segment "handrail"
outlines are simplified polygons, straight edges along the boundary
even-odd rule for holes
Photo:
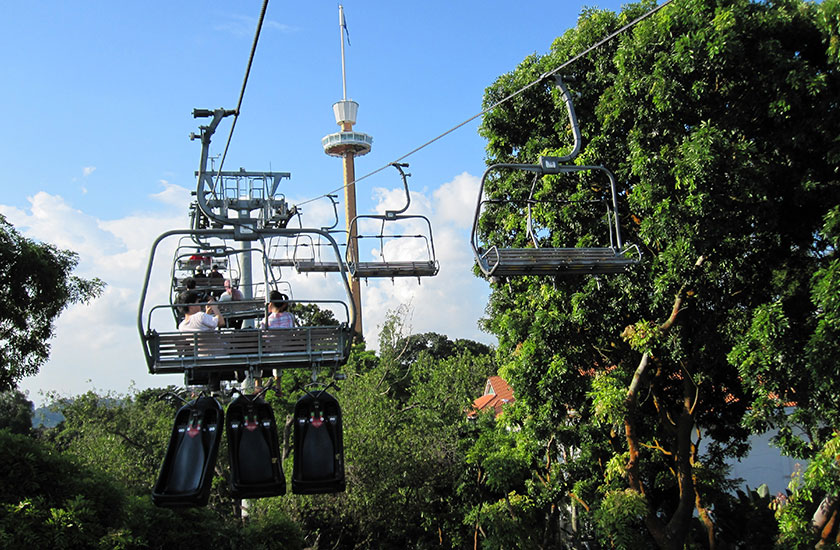
[[[213,302],[196,302],[189,305],[204,307],[208,305],[214,305],[222,309],[234,306],[240,307],[252,305],[259,309],[261,313],[265,312],[265,307],[270,303],[270,299],[266,295],[265,299],[239,300],[227,302],[211,301]],[[282,301],[285,303],[318,304],[334,304],[343,306],[348,319],[344,324],[349,321],[349,307],[345,302],[338,300],[298,300],[291,299]],[[175,309],[183,306],[185,304],[159,304],[150,309],[147,316],[147,327],[151,328],[152,315],[156,310],[169,309]],[[222,312],[223,317],[225,312]]]

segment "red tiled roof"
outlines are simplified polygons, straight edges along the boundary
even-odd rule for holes
[[[491,376],[486,382],[484,395],[474,400],[472,408],[467,416],[473,417],[480,412],[492,408],[497,418],[501,413],[504,405],[515,401],[512,388],[505,380],[498,376]]]

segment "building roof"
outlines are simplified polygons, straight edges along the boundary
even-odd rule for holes
[[[481,397],[474,400],[473,405],[468,415],[471,419],[479,413],[483,411],[492,409],[494,412],[494,416],[498,417],[501,413],[504,405],[515,401],[513,390],[505,380],[498,376],[492,376],[486,381],[484,393]]]

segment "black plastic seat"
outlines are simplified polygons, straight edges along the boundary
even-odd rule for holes
[[[241,394],[228,405],[226,416],[226,426],[231,474],[230,482],[232,497],[237,498],[256,498],[283,495],[286,491],[286,485],[282,467],[276,423],[273,411],[260,395],[248,396]]]
[[[221,405],[213,397],[203,396],[184,405],[177,411],[169,444],[158,478],[152,493],[153,503],[163,507],[178,507],[203,506],[207,504],[221,437],[224,415]]]
[[[342,419],[340,406],[335,398],[324,391],[313,393],[307,393],[296,404],[294,414],[294,462],[292,484],[292,491],[296,494],[315,494],[343,492],[346,488],[344,465]]]

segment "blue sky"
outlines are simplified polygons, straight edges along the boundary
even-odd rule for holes
[[[199,143],[188,138],[199,124],[191,115],[192,108],[235,108],[262,1],[229,2],[184,0],[176,2],[14,2],[5,6],[0,28],[0,103],[4,108],[0,147],[0,212],[26,235],[80,252],[79,275],[104,279],[109,284],[104,296],[91,305],[71,307],[58,321],[52,357],[41,373],[21,384],[37,402],[42,391],[73,395],[89,389],[125,392],[131,384],[142,387],[181,383],[179,377],[148,376],[134,324],[143,270],[152,240],[164,230],[187,226],[187,208],[199,156]],[[351,45],[346,49],[348,97],[361,104],[355,129],[374,136],[373,151],[356,161],[357,176],[362,176],[398,158],[479,112],[484,89],[530,54],[547,52],[553,39],[572,27],[585,4],[618,11],[621,2],[534,2],[466,1],[387,2],[346,0],[344,4]],[[324,154],[319,139],[337,130],[331,107],[342,95],[337,2],[288,2],[271,1],[225,169],[289,171],[293,178],[282,188],[290,203],[301,202],[341,186],[341,162]],[[363,288],[365,331],[370,342],[388,309],[410,303],[413,332],[433,331],[493,343],[475,324],[486,306],[487,284],[471,274],[468,235],[478,182],[484,167],[484,141],[477,135],[478,119],[406,159],[410,164],[413,209],[432,218],[442,272],[432,281],[376,281]],[[360,182],[357,193],[360,214],[398,203],[400,179],[390,169]],[[329,206],[311,202],[303,211],[314,225],[321,225]],[[228,118],[215,135],[213,154],[221,153],[230,128]],[[307,278],[294,293],[318,293],[322,282]]]

